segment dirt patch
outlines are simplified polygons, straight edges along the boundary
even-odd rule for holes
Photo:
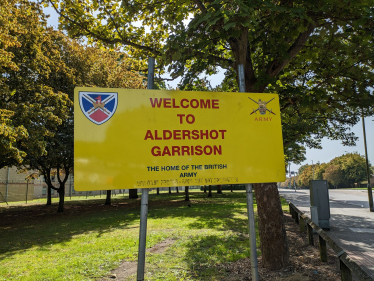
[[[152,248],[147,249],[147,252],[155,254],[160,254],[166,251],[166,249],[175,243],[175,240],[170,238],[168,238],[166,239],[152,247]]]
[[[108,276],[101,279],[101,281],[113,280],[114,279],[119,280],[123,280],[123,279],[128,277],[137,273],[137,262],[133,262],[125,261],[121,263],[119,267],[111,272]]]
[[[320,281],[324,280],[329,281],[336,281],[341,280],[340,274],[339,263],[338,259],[333,250],[328,248],[328,262],[320,262],[319,255],[318,235],[314,234],[314,246],[309,246],[306,233],[300,233],[298,225],[295,223],[290,215],[284,214],[290,257],[289,258],[289,265],[285,268],[274,271],[268,270],[262,267],[262,262],[261,257],[258,258],[259,274],[261,280],[284,281]],[[221,278],[222,281],[251,280],[251,266],[250,259],[246,258],[233,263],[218,265],[218,267],[222,268],[229,274],[226,276]]]
[[[104,277],[101,281],[113,280],[114,279],[118,280],[122,280],[128,277],[137,273],[137,262],[135,262],[123,261],[118,268],[117,268],[111,272],[108,276]],[[170,246],[174,244],[176,240],[174,239],[168,238],[146,250],[148,254],[149,253],[156,254],[161,254],[167,250]]]

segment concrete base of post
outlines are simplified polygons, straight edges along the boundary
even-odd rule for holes
[[[318,226],[319,226],[318,211],[318,208],[314,206],[311,206],[310,209],[311,216],[311,220]],[[313,229],[313,233],[316,233],[315,229],[314,231]]]

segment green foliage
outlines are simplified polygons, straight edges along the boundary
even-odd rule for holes
[[[320,148],[320,139],[324,137],[341,140],[346,145],[353,145],[357,138],[348,129],[357,122],[363,109],[368,116],[373,113],[373,94],[370,87],[374,84],[374,74],[371,69],[373,41],[371,31],[374,25],[373,19],[374,9],[367,8],[374,5],[373,1],[318,1],[304,0],[297,3],[266,1],[186,1],[177,3],[169,0],[111,1],[92,2],[49,0],[61,16],[60,27],[66,30],[73,36],[87,36],[91,42],[112,46],[121,46],[134,58],[138,59],[138,69],[144,69],[146,57],[157,57],[157,70],[160,75],[167,69],[173,78],[181,76],[182,80],[179,89],[198,90],[199,74],[215,74],[220,66],[226,71],[226,78],[220,88],[224,91],[237,91],[237,64],[245,64],[246,92],[277,92],[280,96],[285,153],[289,161],[299,163],[304,160],[305,147]]]
[[[299,185],[306,187],[309,186],[309,181],[313,178],[312,174],[314,168],[314,179],[319,180],[323,179],[327,180],[330,185],[336,187],[354,187],[354,184],[362,181],[367,179],[366,170],[366,162],[365,157],[357,153],[348,153],[341,156],[337,157],[333,159],[328,163],[319,163],[312,165],[305,165],[299,168]],[[373,172],[371,168],[371,173]]]
[[[342,179],[342,184],[346,187],[354,187],[354,184],[364,180],[367,178],[366,166],[366,162],[365,157],[357,153],[348,153],[339,157],[332,159],[330,164],[338,165],[340,168],[343,176]],[[370,168],[370,163],[369,166]]]
[[[329,184],[335,187],[336,187],[341,184],[343,184],[343,178],[344,176],[340,167],[340,166],[332,164],[326,168],[325,172],[323,175],[323,179],[327,180]]]
[[[63,194],[64,186],[69,174],[73,172],[74,160],[73,135],[73,95],[75,86],[119,87],[124,88],[145,88],[144,77],[132,70],[134,64],[125,53],[115,50],[110,50],[96,46],[86,47],[75,40],[70,39],[62,33],[46,27],[46,20],[41,8],[38,4],[26,1],[20,1],[18,7],[3,1],[0,5],[0,9],[4,10],[8,7],[13,9],[15,18],[9,18],[10,24],[4,28],[8,33],[1,37],[0,47],[2,51],[0,63],[0,157],[0,167],[7,165],[20,165],[39,170],[44,176],[49,188],[55,189]],[[59,183],[59,187],[54,187],[50,179],[51,173],[56,173]],[[5,15],[0,15],[0,21],[4,21]],[[6,60],[5,51],[10,59]]]

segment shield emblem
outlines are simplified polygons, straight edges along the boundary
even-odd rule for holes
[[[118,102],[118,93],[96,92],[79,92],[79,99],[80,107],[85,116],[91,121],[96,124],[100,125],[106,122],[112,117],[116,110]]]

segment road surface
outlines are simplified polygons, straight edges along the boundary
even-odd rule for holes
[[[374,279],[374,212],[369,212],[368,194],[368,190],[334,189],[329,189],[330,207],[331,218],[330,219],[330,231],[325,232],[336,242]],[[310,217],[310,201],[309,190],[299,190],[295,191],[290,189],[279,189],[279,193],[288,201],[293,203],[303,212]]]

